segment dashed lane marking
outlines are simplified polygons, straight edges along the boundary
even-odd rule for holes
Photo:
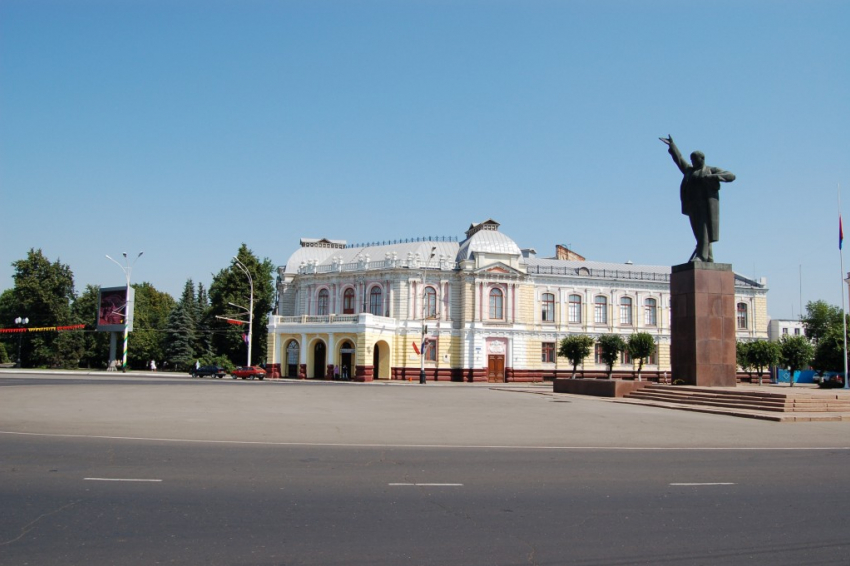
[[[86,481],[101,481],[124,482],[162,482],[162,479],[149,479],[127,478],[99,478],[90,477],[86,478],[82,478]]]

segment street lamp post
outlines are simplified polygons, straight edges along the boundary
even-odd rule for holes
[[[250,286],[250,299],[249,314],[248,343],[248,362],[247,364],[250,368],[252,359],[252,336],[253,314],[253,302],[254,290],[252,277],[246,266],[235,256],[233,258],[235,261],[237,266],[245,273],[248,278]]]
[[[14,321],[20,330],[19,335],[18,355],[17,356],[16,368],[21,368],[22,366],[21,360],[22,344],[22,337],[24,332],[23,327],[29,323],[29,319],[25,317],[17,317]]]
[[[122,372],[126,373],[127,366],[128,344],[129,322],[129,308],[130,286],[132,268],[137,260],[144,254],[141,250],[131,264],[130,263],[126,252],[122,253],[125,264],[123,265],[108,255],[106,257],[120,267],[125,274],[126,284],[124,315],[123,345],[122,368]]]
[[[422,338],[420,348],[420,384],[426,384],[426,376],[424,367],[425,357],[426,338],[428,331],[427,325],[425,325],[425,320],[430,316],[430,305],[427,304],[426,279],[427,270],[436,253],[436,246],[432,246],[428,259],[424,261],[422,268],[422,289],[421,293],[422,311]]]
[[[422,336],[420,348],[420,373],[419,380],[420,384],[426,384],[426,376],[424,366],[425,356],[426,336],[428,332],[428,328],[423,321],[422,332]]]

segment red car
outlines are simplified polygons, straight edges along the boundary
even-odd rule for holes
[[[256,366],[246,366],[244,367],[238,367],[231,372],[232,378],[235,379],[238,377],[244,380],[248,378],[262,380],[265,378],[266,374],[265,370]]]

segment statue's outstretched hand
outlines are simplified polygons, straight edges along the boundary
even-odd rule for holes
[[[659,138],[662,142],[671,147],[674,143],[671,135],[669,135],[669,133],[667,138],[662,138],[664,137]]]

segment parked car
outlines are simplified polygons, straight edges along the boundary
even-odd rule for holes
[[[193,378],[214,377],[219,378],[223,378],[227,373],[223,367],[215,365],[210,365],[191,369],[190,374]]]
[[[246,366],[242,367],[238,367],[231,372],[233,379],[240,378],[244,380],[248,378],[262,380],[266,377],[266,373],[264,369],[256,366]]]

